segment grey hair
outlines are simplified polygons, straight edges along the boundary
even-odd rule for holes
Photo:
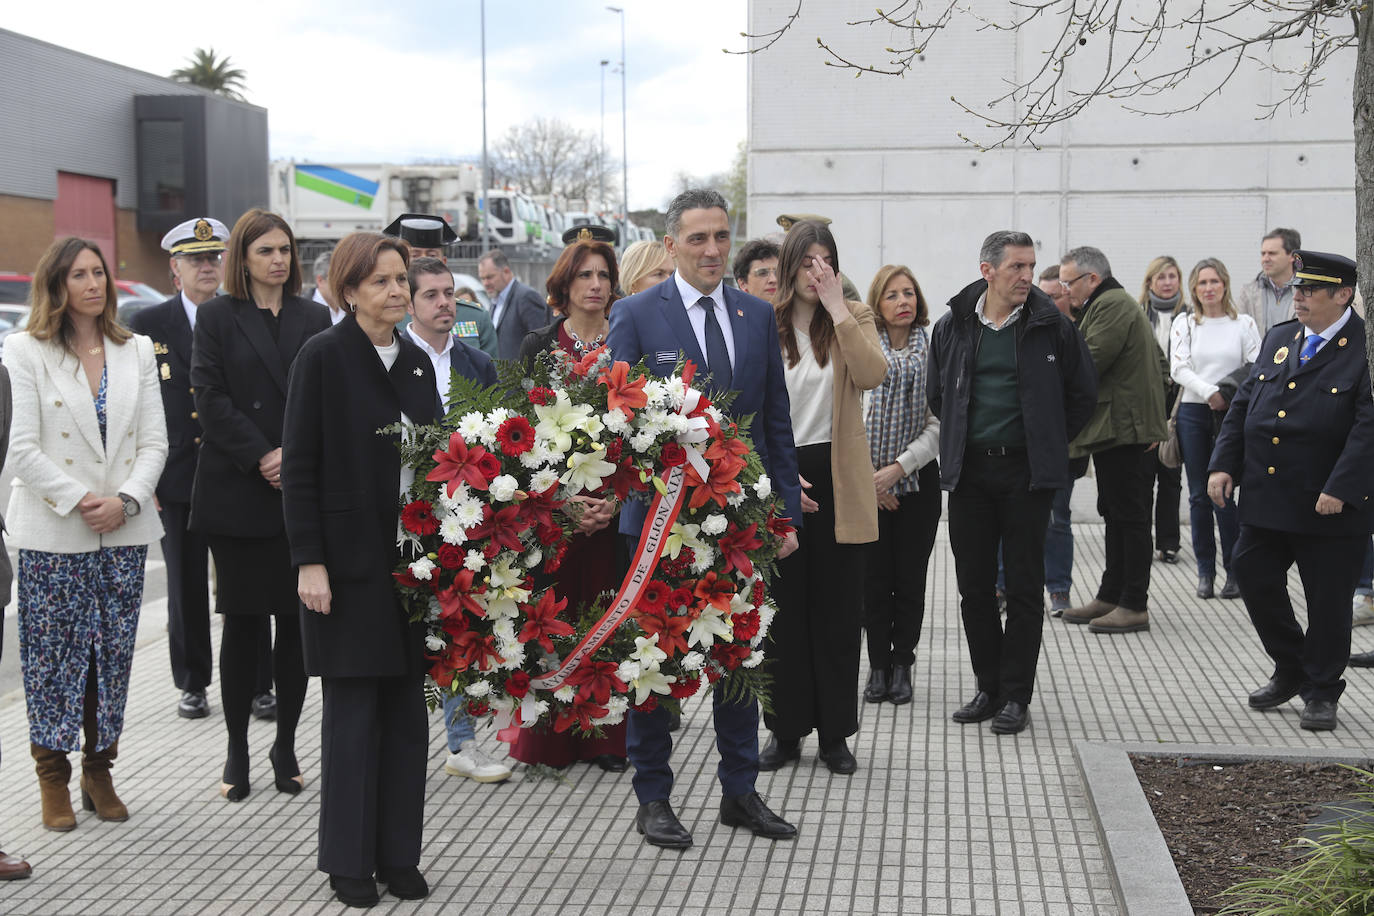
[[[989,235],[982,244],[979,256],[980,262],[987,263],[996,268],[1003,262],[1005,247],[1034,247],[1034,241],[1027,233],[1011,230],[999,230]]]
[[[332,257],[332,250],[326,250],[315,258],[313,264],[313,275],[315,278],[328,277],[330,264]]]
[[[666,235],[676,238],[681,226],[681,219],[684,212],[693,209],[707,209],[720,208],[728,214],[728,203],[722,195],[712,189],[690,189],[681,193],[671,201],[666,211],[665,222]]]
[[[1112,276],[1111,267],[1104,253],[1095,247],[1087,246],[1081,246],[1072,249],[1065,253],[1061,259],[1061,264],[1071,262],[1083,271],[1096,274],[1104,280]]]

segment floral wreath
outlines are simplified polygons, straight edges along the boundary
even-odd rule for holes
[[[780,544],[791,529],[746,432],[749,418],[733,421],[691,384],[695,368],[689,361],[665,379],[611,358],[603,346],[578,359],[556,350],[536,360],[529,372],[507,365],[497,386],[484,389],[454,373],[449,412],[438,424],[404,429],[401,459],[416,475],[403,500],[400,529],[401,559],[394,575],[403,606],[413,621],[424,621],[431,703],[443,693],[464,696],[471,716],[493,718],[499,729],[548,722],[556,732],[592,733],[622,721],[628,709],[672,708],[708,685],[719,685],[728,700],[756,698],[769,707],[761,644],[776,610],[764,597]],[[615,594],[604,593],[574,621],[550,580],[564,558],[581,506],[571,498],[587,491],[652,502],[629,572]]]

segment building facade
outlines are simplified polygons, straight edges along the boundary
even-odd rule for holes
[[[192,216],[212,215],[230,224],[248,207],[268,204],[267,110],[0,29],[0,190],[0,270],[29,273],[53,238],[74,234],[97,242],[120,279],[138,280],[170,292],[166,255],[158,245],[164,232]]]
[[[1149,260],[1170,253],[1188,270],[1202,257],[1221,257],[1237,285],[1257,276],[1261,235],[1277,226],[1297,228],[1308,247],[1354,254],[1354,152],[1351,103],[1355,50],[1347,49],[1328,61],[1304,110],[1280,103],[1273,118],[1264,119],[1265,106],[1280,102],[1292,78],[1245,63],[1220,93],[1193,111],[1162,117],[1134,114],[1112,99],[1097,99],[1086,110],[1037,137],[1037,147],[1022,142],[982,152],[959,136],[987,145],[1003,136],[950,100],[952,96],[977,111],[1038,71],[1066,23],[1042,16],[1015,31],[981,30],[968,14],[957,14],[903,78],[863,74],[826,65],[818,36],[853,61],[884,66],[893,56],[884,49],[910,47],[910,35],[891,26],[845,25],[874,16],[872,4],[855,0],[806,0],[799,18],[777,43],[749,59],[749,224],[756,235],[771,229],[778,214],[801,211],[831,217],[843,268],[863,292],[879,265],[902,262],[913,269],[938,315],[947,299],[976,277],[979,242],[993,229],[1018,228],[1035,238],[1041,267],[1055,262],[1071,246],[1093,245],[1105,251],[1120,282],[1135,295]],[[1070,59],[1060,91],[1085,91],[1101,74],[1105,41],[1092,40]],[[1137,107],[1155,110],[1187,107],[1222,73],[1204,69],[1165,95],[1132,100]],[[777,30],[797,8],[794,0],[750,0],[749,31],[755,34]],[[1310,50],[1301,40],[1275,46],[1273,64],[1298,69]],[[1002,23],[1025,11],[1003,0],[979,0],[977,14]],[[1159,14],[1160,4],[1139,2],[1138,14]],[[1174,32],[1179,48],[1166,50],[1179,60],[1188,37]],[[1243,34],[1245,22],[1227,24]],[[991,110],[1006,114],[1011,102]]]

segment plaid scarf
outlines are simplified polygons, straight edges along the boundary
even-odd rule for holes
[[[893,350],[885,328],[879,331],[880,343],[888,364],[887,374],[882,384],[872,391],[866,418],[866,426],[873,466],[876,470],[892,463],[925,428],[927,415],[926,382],[928,339],[924,328],[912,327],[905,350]],[[912,474],[900,480],[891,490],[898,495],[916,492],[918,487],[916,474]]]

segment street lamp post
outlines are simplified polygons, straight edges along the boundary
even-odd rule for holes
[[[621,32],[621,51],[620,70],[622,81],[622,207],[622,220],[624,225],[628,226],[629,216],[628,183],[627,100],[627,93],[625,19],[624,8],[608,5],[606,8],[620,16]],[[629,240],[623,239],[621,243],[625,243]]]
[[[489,226],[488,222],[489,202],[486,198],[490,185],[487,132],[486,77],[485,32],[485,0],[480,1],[481,60],[482,132],[482,185],[478,192],[481,203],[481,245],[484,250],[488,243]]]
[[[604,206],[605,196],[605,162],[604,158],[605,146],[605,80],[606,68],[610,61],[603,58],[600,62],[601,88],[601,109],[600,142],[597,159],[598,163],[599,192],[598,207]]]

